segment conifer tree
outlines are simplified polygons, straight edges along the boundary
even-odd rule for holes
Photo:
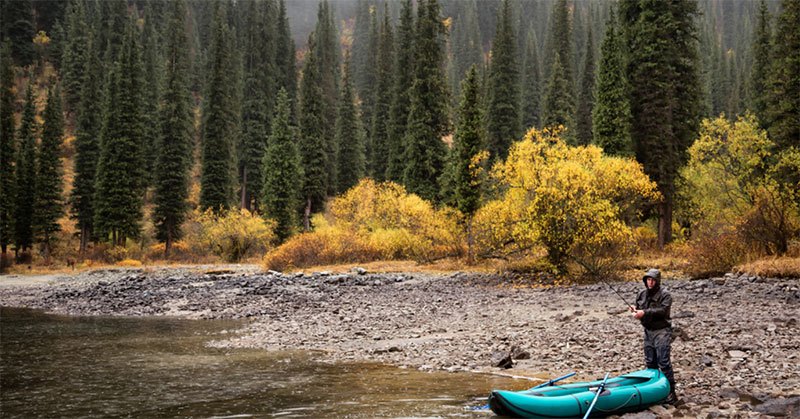
[[[105,106],[105,120],[101,137],[101,149],[97,168],[94,203],[95,216],[94,227],[100,239],[110,241],[113,245],[124,246],[128,238],[137,238],[140,232],[143,198],[142,147],[144,142],[143,73],[141,58],[141,48],[138,41],[137,29],[134,22],[130,21],[126,29],[119,55],[119,60],[114,66],[109,76]]]
[[[487,115],[488,147],[492,160],[505,159],[512,142],[520,136],[519,122],[519,73],[516,54],[516,43],[509,0],[504,0],[501,7],[501,12],[498,18],[497,29],[492,49],[492,60],[490,65],[489,88],[489,103]]]
[[[770,14],[765,0],[760,1],[758,20],[753,37],[752,49],[753,61],[750,78],[750,100],[753,111],[761,125],[764,126],[767,121],[765,111],[770,62],[771,40]]]
[[[339,98],[338,113],[336,123],[336,140],[339,152],[338,183],[337,190],[343,192],[356,185],[365,174],[365,157],[364,134],[354,100],[353,90],[350,80],[350,68],[349,57],[346,55],[342,83],[342,90]]]
[[[33,16],[33,9],[31,0],[15,0],[13,1],[3,1],[0,6],[2,13],[0,13],[3,24],[1,30],[2,40],[6,40],[10,42],[11,52],[11,57],[17,65],[24,67],[33,63],[36,58],[36,52],[34,48],[33,39],[36,33]]]
[[[192,98],[190,94],[188,75],[189,65],[187,36],[184,29],[187,10],[184,0],[173,0],[170,5],[167,42],[165,84],[159,113],[161,120],[154,179],[155,187],[153,216],[156,229],[157,239],[165,244],[165,257],[169,257],[172,246],[182,235],[181,226],[185,219],[188,206],[188,174],[192,163],[193,127]]]
[[[594,49],[591,26],[588,26],[587,33],[586,50],[584,56],[584,63],[583,70],[581,74],[580,95],[577,108],[576,121],[576,130],[577,144],[582,145],[587,145],[592,142],[593,137],[592,114],[595,100],[594,95],[595,74],[594,55],[593,53]]]
[[[45,261],[49,261],[51,255],[53,234],[61,230],[58,221],[64,213],[63,186],[63,171],[60,158],[61,150],[64,134],[64,124],[60,90],[57,86],[48,90],[47,101],[43,116],[44,122],[40,146],[38,150],[34,215],[34,229],[39,242],[43,245]]]
[[[452,65],[448,76],[451,87],[452,96],[456,101],[461,97],[460,86],[469,69],[476,64],[480,69],[483,64],[483,44],[478,19],[478,8],[476,0],[467,0],[457,3],[461,7],[451,31]]]
[[[88,243],[93,237],[94,225],[95,192],[97,164],[100,152],[100,139],[103,120],[102,91],[102,67],[98,56],[99,52],[94,44],[94,38],[90,37],[87,46],[87,64],[88,73],[82,86],[75,130],[74,180],[70,200],[71,215],[77,222],[80,233],[80,253],[85,254]]]
[[[595,90],[596,103],[592,111],[593,125],[593,143],[603,148],[608,155],[633,156],[633,146],[630,134],[631,115],[628,94],[629,90],[625,70],[621,35],[616,19],[616,12],[612,11],[606,27],[606,31],[601,48],[601,57]]]
[[[300,101],[299,116],[301,136],[299,148],[303,173],[303,180],[301,188],[304,210],[304,225],[306,232],[311,230],[310,219],[312,212],[321,210],[324,204],[329,180],[333,180],[328,176],[326,147],[323,126],[324,122],[321,78],[319,74],[318,57],[314,50],[318,47],[314,31],[309,35],[308,46],[308,56],[303,69],[303,76],[300,87]]]
[[[232,93],[236,87],[232,41],[227,21],[227,14],[223,3],[216,11],[209,62],[208,77],[204,98],[203,119],[202,162],[200,205],[203,209],[209,209],[216,211],[229,208],[234,198],[234,136],[237,130],[237,112],[235,108],[235,98]]]
[[[368,72],[365,75],[366,84],[363,93],[359,93],[360,104],[359,108],[363,124],[366,170],[371,173],[374,169],[373,158],[375,154],[372,127],[370,123],[373,119],[375,114],[375,104],[377,92],[376,90],[380,36],[380,26],[377,19],[377,13],[373,7],[370,16],[371,14],[370,37],[368,46],[369,50]]]
[[[326,195],[336,195],[337,163],[337,145],[335,139],[335,127],[339,89],[340,66],[338,33],[335,23],[333,13],[328,0],[322,0],[318,6],[317,23],[314,30],[317,47],[313,51],[317,56],[315,61],[318,67],[316,71],[319,78],[322,105],[320,114],[322,118],[320,132],[322,136],[324,151],[326,155],[325,162],[325,168],[327,176],[330,181],[326,183]]]
[[[371,121],[362,121],[370,124],[372,136],[371,176],[378,181],[385,181],[388,167],[389,150],[390,112],[392,97],[392,90],[394,83],[394,45],[392,28],[389,20],[388,5],[384,9],[384,17],[380,29],[379,50],[377,58],[377,79],[375,93],[375,112]]]
[[[19,252],[25,253],[31,249],[34,237],[33,228],[33,220],[35,197],[36,173],[36,138],[38,134],[38,125],[35,119],[36,109],[34,92],[31,80],[26,88],[25,103],[17,136],[19,143],[15,172],[16,188],[16,201],[14,205],[15,213],[14,219],[15,235],[14,241],[16,258],[19,259]]]
[[[697,75],[697,53],[695,21],[696,2],[688,0],[678,0],[671,2],[642,2],[631,0],[622,0],[620,4],[620,17],[628,54],[626,73],[629,79],[632,120],[631,136],[635,145],[636,157],[652,180],[656,182],[664,200],[659,203],[658,245],[662,246],[671,241],[672,216],[675,197],[675,183],[678,171],[686,159],[686,151],[694,138],[699,124],[700,104],[700,90]]]
[[[300,164],[300,156],[297,145],[298,141],[298,131],[290,125],[290,102],[285,89],[281,89],[278,94],[268,146],[264,158],[264,173],[263,204],[265,217],[275,220],[277,224],[275,230],[276,236],[280,242],[285,241],[293,232],[297,226],[297,211],[299,200],[302,175],[302,170]]]
[[[564,134],[568,142],[573,143],[575,138],[573,130],[574,100],[570,93],[571,89],[568,88],[569,81],[566,78],[561,62],[560,55],[556,55],[545,92],[543,100],[542,119],[542,123],[543,127],[551,127],[562,126],[568,129]]]
[[[272,108],[272,93],[275,88],[274,84],[275,34],[269,24],[272,19],[272,2],[250,1],[246,4],[249,10],[245,26],[244,67],[244,100],[242,106],[242,124],[243,132],[239,163],[240,202],[242,208],[250,210],[258,207],[263,179],[262,166],[270,128]]]
[[[450,161],[455,165],[452,169],[454,184],[454,198],[456,206],[467,218],[468,246],[468,262],[473,262],[473,252],[472,217],[479,207],[481,195],[480,175],[476,169],[476,156],[485,149],[485,137],[479,92],[479,82],[476,67],[472,66],[462,84],[462,95],[459,107],[452,151],[454,158]]]
[[[148,123],[144,125],[144,131],[142,151],[143,168],[145,172],[143,178],[144,186],[150,186],[155,179],[153,175],[157,157],[157,147],[161,133],[159,107],[159,101],[161,97],[163,66],[163,59],[160,49],[157,28],[158,23],[150,2],[146,3],[144,11],[144,25],[141,37],[141,44],[143,48],[143,58],[144,83],[143,90],[143,111]]]
[[[528,32],[524,60],[522,83],[522,94],[521,117],[523,130],[541,126],[541,82],[542,78],[539,63],[538,49],[534,31],[532,27]]]
[[[553,5],[550,17],[551,21],[546,52],[545,69],[545,76],[548,80],[552,79],[552,73],[556,56],[558,55],[564,78],[568,82],[566,86],[570,91],[564,94],[574,98],[574,73],[572,65],[573,56],[572,39],[572,27],[570,17],[570,8],[566,0],[556,0]]]
[[[277,18],[275,66],[276,68],[276,81],[275,86],[276,92],[282,88],[286,90],[290,108],[290,117],[293,124],[296,122],[296,111],[297,79],[295,57],[295,46],[291,33],[284,0],[279,0],[279,5]]]
[[[90,27],[88,21],[84,0],[71,0],[68,6],[66,18],[66,40],[63,49],[61,72],[66,105],[69,113],[76,113],[80,104],[82,89],[86,78],[89,48]]]
[[[769,93],[766,109],[768,124],[768,133],[778,149],[785,149],[789,147],[800,147],[800,24],[800,0],[782,0],[782,10],[778,18],[774,44],[775,46],[769,78]]]
[[[367,90],[371,88],[367,81],[369,72],[373,71],[369,64],[371,59],[374,61],[374,57],[370,57],[370,49],[372,17],[372,6],[368,0],[357,0],[355,7],[355,19],[353,31],[352,51],[351,55],[354,87],[359,97],[364,97]]]
[[[16,196],[15,171],[16,161],[16,154],[14,108],[15,101],[14,84],[15,79],[11,56],[10,42],[3,42],[0,52],[0,254],[0,272],[4,266],[6,260],[8,244],[14,241],[14,207]]]
[[[393,89],[393,97],[390,109],[390,124],[387,147],[388,153],[386,179],[400,183],[403,179],[403,173],[405,166],[404,154],[405,150],[405,137],[410,106],[410,93],[414,79],[413,69],[414,65],[414,23],[413,6],[411,0],[404,0],[402,7],[397,34],[397,41],[394,84]]]
[[[414,193],[427,200],[436,200],[438,193],[438,179],[442,172],[446,148],[441,138],[448,130],[447,109],[448,100],[442,65],[443,54],[441,38],[445,30],[440,17],[440,8],[437,0],[427,0],[419,3],[416,33],[414,76],[405,142],[405,167],[403,175],[403,182],[409,192]]]

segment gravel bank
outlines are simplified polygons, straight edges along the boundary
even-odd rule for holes
[[[600,377],[606,372],[619,373],[641,368],[641,326],[625,312],[623,303],[605,284],[550,288],[508,286],[513,278],[461,273],[446,275],[408,274],[373,274],[359,270],[347,275],[323,273],[284,275],[276,272],[260,273],[244,268],[199,272],[195,269],[172,268],[149,271],[120,269],[87,272],[71,276],[54,276],[24,284],[24,277],[0,277],[0,305],[39,308],[56,313],[90,315],[163,315],[190,318],[248,318],[247,326],[228,340],[209,343],[215,346],[320,350],[320,356],[333,361],[369,360],[424,370],[473,371],[524,376],[555,376],[577,370],[579,380]],[[800,416],[800,280],[727,275],[709,280],[664,280],[674,297],[673,314],[677,337],[673,344],[673,360],[683,404],[676,408],[659,406],[629,417],[735,417]],[[612,284],[630,302],[643,284],[633,282]],[[516,357],[508,370],[494,366],[512,352]]]

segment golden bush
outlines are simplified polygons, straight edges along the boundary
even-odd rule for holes
[[[193,218],[197,225],[194,237],[200,247],[220,257],[227,262],[237,262],[260,253],[264,253],[275,238],[274,230],[275,224],[272,220],[266,220],[243,209],[230,209],[217,214],[210,210],[194,214]],[[189,242],[188,247],[193,246]]]

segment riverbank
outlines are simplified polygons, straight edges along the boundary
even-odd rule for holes
[[[576,370],[582,380],[641,368],[641,326],[624,311],[624,303],[604,284],[548,288],[527,287],[515,278],[484,274],[427,274],[423,273],[373,274],[360,269],[348,274],[299,274],[261,273],[251,267],[137,269],[115,269],[42,277],[0,277],[0,305],[33,307],[64,314],[141,316],[162,315],[190,318],[249,318],[248,325],[225,340],[210,342],[211,346],[314,350],[330,362],[368,360],[424,370],[475,371],[532,377],[555,376]],[[657,406],[643,415],[670,417],[757,417],[800,412],[800,335],[797,322],[800,314],[800,280],[730,276],[708,280],[664,280],[674,297],[673,315],[678,337],[673,344],[673,360],[683,404],[677,408]],[[616,290],[631,301],[642,286],[641,282],[614,283]],[[511,369],[495,368],[511,351],[517,356]]]

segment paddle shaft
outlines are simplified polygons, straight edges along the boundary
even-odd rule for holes
[[[607,380],[609,375],[607,372],[602,382],[599,386],[597,390],[596,394],[589,408],[583,418],[583,419],[587,419],[589,416],[596,402],[600,395],[603,391]]]
[[[544,383],[538,385],[528,390],[528,391],[543,387],[552,385],[557,382],[573,376],[577,373],[576,372],[572,372],[565,375],[548,381]],[[485,410],[490,408],[489,404],[484,405],[476,407],[471,409],[476,410]]]

